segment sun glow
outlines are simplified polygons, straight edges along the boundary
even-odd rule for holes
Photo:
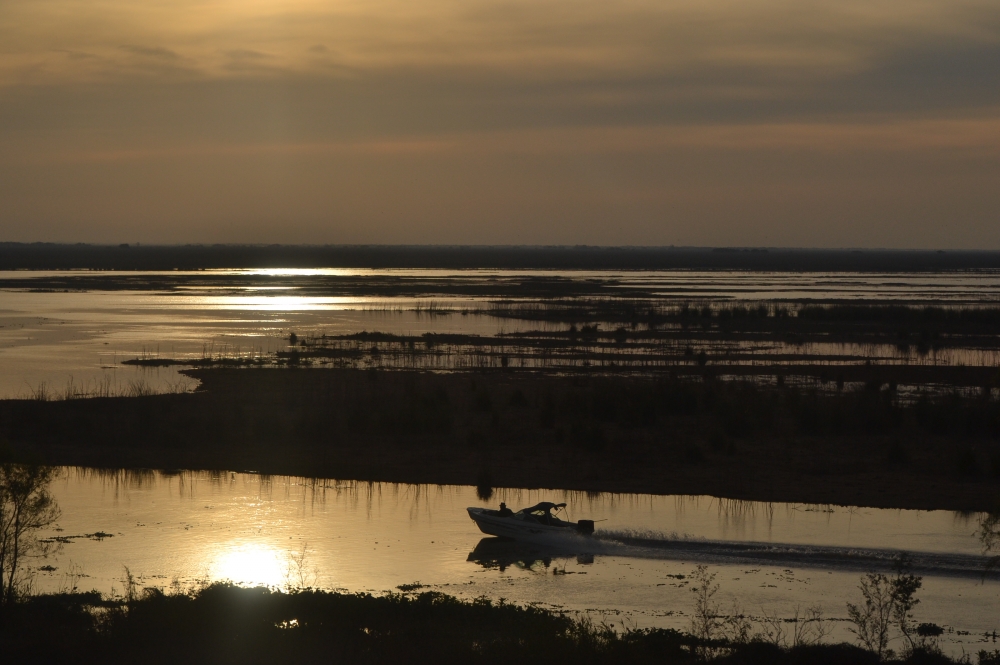
[[[238,584],[251,585],[280,586],[287,580],[285,558],[280,552],[265,545],[245,544],[224,550],[215,561],[211,577],[215,579],[228,580]]]

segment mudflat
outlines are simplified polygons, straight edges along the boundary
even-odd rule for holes
[[[471,484],[483,487],[558,488],[598,492],[713,495],[748,500],[972,511],[995,510],[1000,501],[1000,405],[994,400],[953,393],[902,401],[885,388],[835,392],[670,375],[659,377],[565,375],[508,371],[435,373],[418,371],[282,368],[212,368],[187,371],[202,384],[195,393],[53,401],[0,400],[0,434],[16,457],[54,464],[130,468],[250,470],[265,473],[408,483]]]

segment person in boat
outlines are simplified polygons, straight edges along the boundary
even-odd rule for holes
[[[498,514],[501,517],[508,517],[514,515],[513,511],[506,506],[505,502],[501,502]]]

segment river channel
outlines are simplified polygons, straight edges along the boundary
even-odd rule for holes
[[[1000,580],[982,578],[983,560],[975,535],[979,516],[939,512],[740,502],[710,497],[591,494],[551,490],[498,490],[486,501],[472,487],[412,485],[293,478],[234,472],[103,472],[65,467],[51,488],[63,512],[56,529],[46,534],[58,551],[38,563],[37,590],[121,590],[125,566],[144,585],[177,592],[218,580],[275,587],[306,586],[370,593],[438,591],[463,598],[485,597],[541,606],[621,627],[688,627],[694,602],[690,573],[701,563],[717,574],[718,599],[725,614],[737,603],[748,615],[792,617],[796,609],[821,608],[833,640],[850,640],[845,603],[861,599],[856,584],[868,570],[889,571],[894,558],[906,551],[923,582],[916,619],[945,626],[942,646],[952,655],[996,648],[995,631],[1000,631]],[[542,500],[565,501],[570,518],[599,520],[594,538],[571,537],[528,546],[515,546],[481,534],[464,509],[505,501],[516,509]]]

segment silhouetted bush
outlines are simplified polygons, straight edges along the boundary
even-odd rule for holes
[[[702,463],[705,459],[705,455],[699,446],[692,444],[685,447],[683,451],[683,458],[685,462],[695,464]]]
[[[515,408],[525,408],[529,406],[528,401],[523,392],[520,388],[516,388],[511,394],[508,400],[508,405]]]
[[[979,467],[977,457],[974,450],[968,448],[959,451],[955,462],[958,473],[963,476],[970,477],[978,475],[979,471]]]
[[[369,595],[306,590],[287,593],[261,588],[241,588],[226,584],[216,584],[189,594],[168,595],[149,589],[130,599],[107,599],[95,593],[38,596],[18,605],[0,631],[0,650],[5,662],[146,663],[150,665],[182,663],[221,665],[235,663],[332,662],[370,664],[421,662],[444,664],[525,664],[577,663],[584,665],[619,663],[674,665],[704,662],[697,650],[706,645],[720,650],[714,662],[726,665],[875,665],[878,656],[848,644],[798,646],[788,649],[759,641],[742,644],[703,640],[671,629],[636,629],[619,632],[542,609],[480,599],[466,602],[440,593]],[[903,662],[911,664],[956,662],[930,651],[918,649]],[[999,662],[994,654],[982,651],[979,662],[988,665]]]
[[[492,407],[492,401],[489,393],[485,390],[480,390],[476,395],[473,404],[473,408],[478,411],[489,411]]]
[[[463,601],[438,593],[380,596],[309,591],[283,593],[261,588],[248,589],[217,583],[193,594],[167,595],[151,590],[132,602],[114,602],[80,595],[39,597],[18,607],[18,611],[0,631],[0,646],[6,662],[142,663],[249,663],[308,662],[395,663],[420,661],[434,663],[529,663],[694,662],[688,648],[698,640],[670,630],[635,630],[622,635],[543,610],[486,600]],[[103,611],[87,612],[94,605]]]
[[[489,500],[493,494],[494,481],[492,475],[488,469],[482,469],[477,476],[475,485],[477,496],[482,500]]]
[[[889,464],[893,466],[906,466],[910,461],[910,456],[906,449],[898,439],[894,439],[889,445],[886,454],[886,459]]]
[[[581,449],[592,452],[602,452],[607,446],[607,439],[603,429],[598,424],[587,422],[575,422],[571,424],[570,433],[570,438],[573,445]]]

